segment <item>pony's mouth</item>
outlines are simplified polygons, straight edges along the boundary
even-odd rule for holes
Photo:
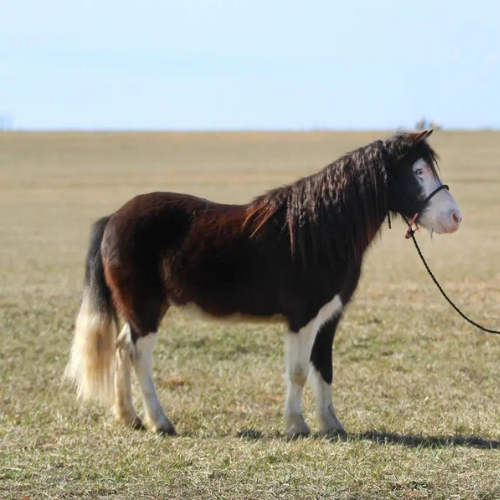
[[[453,233],[458,230],[458,226],[456,227],[448,227],[446,226],[441,222],[437,220],[433,223],[429,225],[419,222],[419,225],[429,231],[432,239],[433,234],[449,234]]]
[[[448,226],[446,226],[438,220],[437,223],[440,227],[440,230],[436,230],[435,232],[439,234],[451,234],[455,232],[459,229],[460,224],[458,223]]]

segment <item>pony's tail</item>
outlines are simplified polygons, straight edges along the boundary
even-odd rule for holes
[[[106,403],[110,402],[114,394],[114,371],[115,347],[117,331],[117,315],[112,301],[111,292],[105,280],[101,248],[105,227],[110,217],[105,217],[96,222],[92,229],[89,249],[86,261],[85,284],[80,310],[77,317],[75,331],[69,361],[65,371],[64,378],[70,380],[76,387],[78,397],[84,399],[96,399]]]

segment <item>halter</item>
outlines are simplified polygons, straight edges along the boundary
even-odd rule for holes
[[[406,234],[405,238],[408,239],[413,236],[416,231],[418,231],[419,227],[420,227],[417,223],[418,218],[432,198],[439,192],[444,189],[449,190],[449,186],[445,184],[442,184],[429,195],[422,203],[418,211],[414,215],[412,219],[408,225],[409,226]],[[415,228],[412,227],[415,226]]]

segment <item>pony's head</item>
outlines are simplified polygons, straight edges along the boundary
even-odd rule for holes
[[[419,132],[398,134],[384,143],[389,160],[388,177],[389,201],[389,210],[402,215],[408,219],[416,218],[415,222],[433,232],[440,233],[452,233],[458,230],[462,219],[461,211],[453,195],[444,186],[437,169],[437,155],[425,140],[431,135],[432,130]]]

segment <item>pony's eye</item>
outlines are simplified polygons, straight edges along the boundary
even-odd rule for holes
[[[416,175],[420,176],[423,175],[423,169],[421,168],[419,168],[415,170]]]

